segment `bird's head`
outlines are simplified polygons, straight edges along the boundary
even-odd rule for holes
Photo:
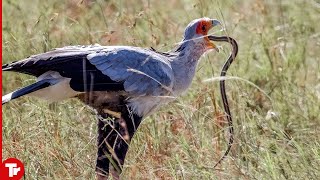
[[[207,36],[208,35],[208,31],[213,27],[221,24],[219,20],[207,18],[206,17],[204,18],[196,19],[189,23],[185,30],[184,39],[184,41],[192,41],[196,44],[198,44],[205,48],[205,50],[211,49],[215,49],[218,50],[217,46],[213,43],[211,42]]]

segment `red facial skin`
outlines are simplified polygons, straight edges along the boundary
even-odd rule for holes
[[[208,32],[211,28],[213,26],[211,21],[209,20],[203,20],[201,21],[200,21],[196,29],[196,33],[200,35],[205,36],[204,38],[207,44],[207,48],[210,49],[217,49],[216,45],[211,42],[210,41],[208,37],[206,36]]]
[[[196,33],[199,34],[203,35],[207,35],[208,32],[212,26],[212,25],[211,21],[205,20],[201,20],[203,21],[200,21],[196,29]]]

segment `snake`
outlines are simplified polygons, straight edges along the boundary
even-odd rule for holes
[[[229,136],[227,148],[224,153],[216,163],[213,168],[216,168],[228,155],[234,142],[234,130],[232,116],[230,109],[225,86],[225,79],[222,78],[220,81],[220,91],[224,109],[226,114],[226,118],[228,122],[228,126]],[[222,68],[220,73],[220,77],[225,77],[229,68],[236,57],[238,53],[238,44],[236,40],[231,37],[227,36],[215,36],[211,35],[207,37],[212,41],[222,42],[226,42],[230,43],[232,47],[232,51],[228,58],[225,62]]]

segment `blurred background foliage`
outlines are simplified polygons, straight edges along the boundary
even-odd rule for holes
[[[239,77],[254,83],[260,90],[244,81],[235,79],[227,80],[227,89],[234,117],[235,143],[228,158],[214,171],[212,167],[226,148],[226,142],[228,135],[220,99],[218,82],[204,83],[205,79],[219,76],[220,69],[231,50],[226,44],[220,44],[223,48],[222,53],[210,52],[203,56],[199,66],[191,88],[185,95],[145,120],[133,140],[125,164],[123,179],[320,179],[320,41],[320,2],[316,0],[249,0],[245,1],[227,0],[166,0],[162,1],[150,0],[137,0],[133,1],[117,0],[104,1],[100,0],[3,0],[3,64],[20,59],[58,47],[81,44],[122,45],[153,47],[160,51],[169,51],[182,39],[184,28],[191,20],[205,16],[218,19],[224,23],[227,31],[211,30],[217,35],[229,35],[237,40],[240,48],[239,55],[227,75]],[[11,102],[3,107],[3,159],[10,157],[17,157],[25,163],[26,179],[95,179],[94,171],[96,154],[96,120],[93,112],[75,99],[51,104],[35,98],[25,97]],[[3,74],[2,80],[3,94],[34,81],[33,77],[8,72]]]

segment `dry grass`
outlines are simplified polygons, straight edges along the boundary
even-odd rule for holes
[[[209,53],[203,56],[192,86],[185,95],[145,120],[134,138],[127,158],[123,175],[123,179],[320,179],[320,70],[320,31],[319,0],[276,1],[251,0],[245,1],[176,1],[126,1],[78,0],[30,1],[4,0],[3,5],[3,64],[54,48],[67,45],[99,43],[105,45],[130,45],[147,47],[151,46],[164,51],[171,49],[181,39],[184,28],[191,20],[205,16],[223,20],[226,25],[228,34],[238,40],[240,48],[239,56],[228,74],[249,80],[264,90],[264,93],[243,81],[227,80],[228,94],[231,104],[236,133],[235,144],[230,155],[216,171],[211,168],[226,148],[226,135],[223,130],[228,127],[221,116],[223,112],[217,82],[204,84],[203,80],[218,75],[221,67],[229,52],[225,44],[223,53]],[[96,148],[96,120],[91,111],[75,99],[52,105],[37,99],[25,97],[7,104],[3,109],[3,158],[16,157],[22,160],[26,167],[26,179],[94,179],[94,172]],[[31,77],[12,73],[5,73],[3,77],[3,94],[34,81]]]

